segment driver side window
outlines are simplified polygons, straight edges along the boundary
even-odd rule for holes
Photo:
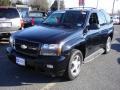
[[[98,19],[97,13],[92,13],[89,20],[89,24],[91,25],[95,24],[99,24]]]
[[[98,25],[99,25],[97,13],[92,13],[89,20],[89,28],[88,26],[89,30],[93,30],[98,29]]]

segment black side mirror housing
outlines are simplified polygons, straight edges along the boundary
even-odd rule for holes
[[[88,30],[95,30],[100,28],[100,25],[98,24],[91,24],[89,25],[88,26]]]

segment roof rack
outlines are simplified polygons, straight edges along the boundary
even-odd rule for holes
[[[87,7],[81,6],[83,7],[77,7],[67,8],[70,9],[84,9],[82,10],[87,9],[97,9],[93,7]]]

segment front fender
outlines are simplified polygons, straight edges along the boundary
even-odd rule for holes
[[[74,48],[81,45],[85,44],[85,39],[83,38],[76,38],[72,39],[65,43],[62,48],[62,53],[68,53],[69,52]]]

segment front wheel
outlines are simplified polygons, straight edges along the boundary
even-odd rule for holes
[[[111,40],[112,42],[111,37],[108,37],[106,43],[105,47],[105,51],[104,54],[106,54],[110,52],[111,48]]]
[[[65,75],[68,80],[73,80],[77,77],[79,76],[81,69],[82,62],[83,58],[83,56],[81,52],[81,51],[74,49],[73,49],[71,53],[70,61],[69,62]]]

